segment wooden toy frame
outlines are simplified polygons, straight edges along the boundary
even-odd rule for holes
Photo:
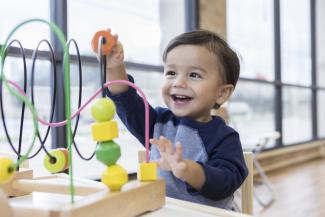
[[[33,178],[32,170],[26,169],[16,173],[12,181],[0,187],[9,197],[8,204],[13,214],[8,213],[9,217],[71,217],[107,216],[122,217],[136,216],[146,212],[155,210],[161,207],[165,204],[165,184],[164,180],[159,180],[151,182],[147,182],[131,181],[124,185],[120,192],[110,192],[106,186],[102,183],[91,180],[75,178],[75,187],[76,201],[72,205],[69,200],[62,202],[63,197],[68,198],[65,194],[69,194],[69,176],[65,174],[59,174],[36,178]],[[45,206],[38,204],[34,197],[38,194],[45,194],[39,192],[45,192],[53,197],[57,197],[60,203],[56,204],[49,204]],[[7,203],[4,201],[0,200],[0,203]]]

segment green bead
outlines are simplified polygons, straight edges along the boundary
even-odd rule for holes
[[[106,166],[110,166],[116,164],[117,160],[119,159],[121,155],[120,146],[118,145],[113,141],[108,141],[100,143],[99,143],[96,149],[96,159],[106,165]]]
[[[98,98],[93,104],[91,108],[91,113],[93,118],[98,122],[102,122],[109,121],[113,119],[116,112],[116,108],[114,103],[111,99],[107,98]]]

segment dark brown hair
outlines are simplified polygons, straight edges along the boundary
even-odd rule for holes
[[[165,50],[163,54],[163,61],[166,62],[167,55],[172,49],[180,45],[200,45],[204,46],[217,57],[217,61],[220,63],[222,68],[218,70],[220,70],[222,74],[225,84],[231,84],[235,87],[239,77],[240,67],[239,59],[237,55],[221,37],[214,33],[210,31],[204,30],[194,30],[196,31],[187,32],[179,35],[170,41]]]

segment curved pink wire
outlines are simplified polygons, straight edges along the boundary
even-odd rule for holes
[[[105,83],[102,88],[100,88],[96,91],[94,95],[92,96],[71,116],[71,120],[72,120],[85,109],[85,107],[99,95],[104,89],[113,84],[125,84],[129,86],[130,86],[138,91],[143,99],[144,104],[145,108],[145,140],[146,158],[146,162],[149,162],[149,105],[144,93],[143,94],[142,90],[133,83],[129,81],[125,80],[113,80],[115,81],[110,81]],[[50,123],[38,117],[37,117],[39,122],[46,126],[57,127],[66,125],[67,121],[68,120],[66,120],[59,122],[54,122]],[[26,96],[25,92],[24,91],[16,82],[9,80],[7,80],[10,84],[14,86],[19,92],[21,94],[25,96]]]

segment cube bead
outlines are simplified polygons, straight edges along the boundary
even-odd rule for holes
[[[152,181],[157,180],[157,164],[153,162],[148,162],[150,163],[140,163],[139,166],[137,176],[139,181]]]
[[[113,140],[113,139],[118,137],[119,136],[118,131],[118,126],[116,121],[110,121],[106,122],[97,122],[92,124],[91,126],[92,136],[94,141],[100,142]]]

